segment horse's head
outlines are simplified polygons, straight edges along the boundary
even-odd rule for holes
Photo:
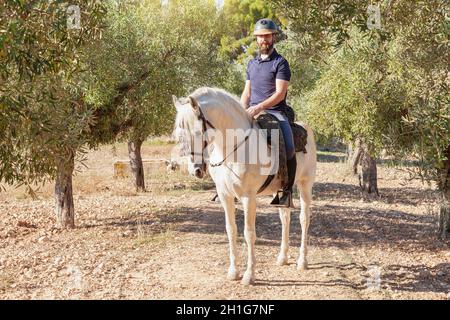
[[[174,104],[177,110],[174,133],[175,138],[180,144],[180,148],[182,155],[186,156],[189,155],[188,168],[189,174],[202,179],[206,171],[205,155],[207,144],[207,140],[205,139],[206,125],[199,103],[195,98],[191,97],[178,99],[176,96],[172,96]]]

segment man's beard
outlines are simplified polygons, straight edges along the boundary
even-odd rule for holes
[[[259,45],[259,50],[261,54],[268,54],[272,49],[274,45],[273,43],[269,44],[263,44]]]

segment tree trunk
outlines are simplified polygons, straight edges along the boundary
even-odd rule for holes
[[[142,160],[141,153],[141,148],[143,141],[139,140],[136,140],[128,142],[128,151],[130,160],[131,168],[133,174],[135,179],[135,187],[138,192],[144,192],[145,190],[144,173]]]
[[[361,156],[363,152],[363,150],[358,141],[357,141],[354,146],[354,148],[351,148],[350,152],[349,153],[349,157],[348,159],[352,169],[354,175],[358,174],[357,167],[361,160]]]
[[[367,195],[375,193],[378,197],[379,195],[377,184],[377,168],[375,159],[372,157],[370,155],[365,147],[361,147],[360,163],[362,168],[361,173],[359,176],[359,183],[363,194]]]
[[[360,162],[362,151],[361,144],[359,139],[356,139],[354,143],[350,143],[348,146],[347,162],[350,167],[354,175],[357,175],[358,171],[357,167]]]
[[[448,196],[444,196],[443,202],[440,206],[439,218],[438,229],[439,236],[444,240],[445,240],[450,232],[450,198],[448,194],[446,195]],[[450,193],[448,190],[447,193]]]
[[[440,175],[438,183],[438,187],[442,194],[442,202],[440,206],[439,219],[438,229],[440,237],[445,240],[450,232],[450,146],[448,146],[446,152],[446,159],[440,173]]]
[[[72,154],[66,161],[62,161],[58,166],[57,170],[58,170],[56,179],[55,188],[55,210],[58,228],[74,228],[74,204],[73,200],[72,177],[73,172],[74,168],[74,157]]]

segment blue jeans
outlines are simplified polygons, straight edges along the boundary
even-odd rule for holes
[[[288,120],[282,112],[274,110],[268,109],[264,111],[275,116],[279,120],[280,126],[283,136],[286,150],[287,160],[288,160],[292,159],[295,155],[295,148],[293,136],[292,131],[290,124]]]

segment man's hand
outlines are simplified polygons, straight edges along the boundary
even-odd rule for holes
[[[264,109],[259,103],[258,105],[252,106],[246,109],[247,113],[253,118],[257,116],[260,112],[264,111]]]

